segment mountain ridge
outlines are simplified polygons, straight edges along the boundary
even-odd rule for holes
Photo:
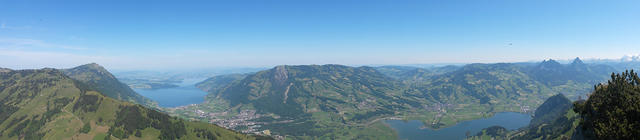
[[[0,114],[0,139],[88,139],[101,138],[160,139],[196,139],[219,138],[254,139],[256,138],[240,134],[209,124],[185,121],[176,118],[146,107],[129,102],[120,101],[106,96],[94,90],[95,88],[90,85],[67,76],[63,70],[45,68],[30,70],[16,70],[0,73]]]
[[[152,104],[152,101],[148,99],[137,93],[125,84],[120,82],[116,77],[103,67],[95,63],[91,63],[83,65],[72,68],[62,70],[65,74],[74,79],[85,83],[93,87],[98,91],[114,99],[129,101],[141,104],[147,105]]]

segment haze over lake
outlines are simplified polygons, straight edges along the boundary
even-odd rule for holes
[[[184,79],[182,83],[178,84],[180,87],[157,89],[152,90],[146,89],[133,89],[138,93],[157,102],[162,107],[174,107],[183,106],[191,104],[198,104],[204,102],[204,97],[207,93],[197,88],[196,88],[194,84],[203,80],[202,78],[194,78],[190,79]]]

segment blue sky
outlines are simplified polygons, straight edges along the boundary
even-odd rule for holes
[[[380,64],[478,63],[512,62],[548,59],[593,58],[618,58],[624,55],[640,53],[640,1],[610,1],[476,0],[464,1],[460,0],[434,1],[374,0],[308,0],[280,1],[276,0],[184,1],[176,2],[154,1],[56,1],[2,0],[0,4],[0,66],[18,69],[47,67],[62,68],[95,62],[112,69],[162,69],[232,67],[265,67],[284,64],[336,64],[357,65]]]

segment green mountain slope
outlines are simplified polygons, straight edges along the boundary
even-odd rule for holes
[[[95,63],[93,63],[84,65],[68,69],[63,69],[64,73],[73,79],[83,82],[89,86],[93,87],[99,92],[106,96],[116,99],[121,100],[135,102],[133,103],[147,104],[151,102],[150,100],[145,98],[134,91],[130,87],[123,83],[122,83],[103,67]]]
[[[220,75],[209,78],[201,82],[197,83],[196,82],[196,87],[211,94],[208,96],[217,96],[217,93],[225,88],[233,82],[240,80],[247,76],[249,74],[230,74],[226,75]]]
[[[128,102],[119,101],[103,95],[89,84],[72,79],[60,70],[52,69],[41,69],[39,70],[9,70],[0,72],[0,139],[27,139],[31,140],[44,139],[117,139],[121,138],[132,139],[256,139],[210,124],[185,121],[145,107]]]
[[[571,105],[569,100],[561,95],[557,95],[550,98],[539,108],[530,125],[521,129],[497,135],[492,135],[488,133],[483,133],[469,138],[473,139],[488,138],[492,139],[573,139],[636,139],[640,133],[638,128],[640,120],[640,80],[637,74],[632,71],[619,74],[612,74],[610,80],[605,84],[600,84],[596,85],[594,90],[587,100],[582,100],[576,101]],[[491,128],[483,129],[484,132]]]
[[[419,106],[423,101],[402,97],[403,89],[399,82],[382,74],[370,67],[351,67],[339,65],[304,65],[302,66],[278,66],[272,69],[251,74],[240,80],[233,82],[217,92],[210,92],[207,101],[216,103],[225,102],[228,109],[222,111],[227,114],[240,114],[244,110],[253,110],[262,115],[253,121],[263,124],[261,129],[270,130],[276,134],[294,136],[301,138],[307,137],[344,138],[359,136],[372,138],[377,135],[384,134],[387,138],[393,135],[389,129],[379,123],[373,124],[375,130],[370,130],[362,124],[377,118],[394,115],[396,110],[404,110],[414,106]],[[344,130],[348,132],[336,135],[330,134],[339,130]],[[204,110],[208,107],[222,105],[217,104],[213,105],[205,105],[198,110]]]
[[[612,74],[610,80],[605,84],[597,84],[594,91],[585,102],[576,102],[574,110],[579,113],[582,120],[580,123],[580,130],[582,130],[585,137],[592,139],[637,139],[640,135],[640,77],[633,70],[617,74]]]
[[[224,86],[219,85],[224,82],[210,84],[206,82],[201,83],[200,87],[223,87],[209,92],[207,103],[169,111],[183,117],[209,121],[233,129],[251,132],[257,132],[263,130],[271,130],[274,134],[301,137],[340,138],[380,136],[385,133],[372,133],[389,127],[371,129],[366,128],[385,118],[391,118],[422,121],[430,128],[448,127],[462,121],[490,116],[497,112],[511,111],[516,112],[529,112],[544,102],[549,97],[562,93],[571,97],[582,95],[597,81],[604,81],[600,73],[607,70],[611,67],[583,64],[579,61],[569,64],[562,64],[547,61],[537,64],[513,64],[509,63],[487,64],[471,64],[459,67],[436,69],[426,69],[403,67],[353,67],[338,65],[321,65],[279,66],[272,69],[258,72]],[[541,68],[551,71],[576,71],[576,69],[589,69],[579,75],[557,78],[540,73],[533,73],[534,69]],[[222,120],[231,120],[248,124],[241,126],[231,124]],[[547,80],[552,81],[564,84],[547,84]],[[205,113],[189,113],[195,110]],[[258,128],[250,124],[261,124]],[[388,132],[385,136],[392,136]]]
[[[549,89],[523,72],[523,68],[513,64],[502,63],[496,64],[469,64],[455,71],[435,76],[426,82],[418,83],[412,88],[417,90],[426,97],[437,101],[449,103],[470,102],[475,102],[481,104],[506,104],[522,102],[524,101],[522,97],[527,97],[527,99],[536,98],[540,95],[552,93]]]
[[[356,68],[338,65],[312,65],[310,66],[279,66],[271,70],[259,72],[248,77],[220,92],[221,97],[229,100],[232,105],[243,104],[251,104],[259,111],[274,113],[281,116],[289,116],[294,117],[301,114],[320,111],[339,113],[373,110],[381,111],[381,106],[396,106],[391,103],[396,100],[395,95],[400,93],[397,83],[393,80],[379,73],[371,67],[360,67]],[[376,104],[368,108],[362,107],[357,109],[357,103],[363,103]],[[371,99],[377,99],[375,102]]]
[[[566,114],[566,111],[573,107],[571,101],[561,94],[560,94],[552,96],[548,99],[541,105],[537,108],[534,114],[534,116],[530,123],[530,125],[536,126],[541,124],[545,122],[550,122],[557,118]]]

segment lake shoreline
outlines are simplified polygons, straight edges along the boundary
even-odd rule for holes
[[[422,121],[418,120],[387,119],[382,119],[384,124],[394,130],[398,137],[398,139],[418,139],[422,137],[433,137],[437,139],[463,139],[466,137],[459,137],[464,136],[467,131],[473,135],[483,128],[497,125],[502,126],[510,130],[518,129],[527,125],[532,117],[528,114],[517,112],[497,112],[491,117],[469,120],[459,122],[449,127],[446,127],[434,129],[427,127]]]

